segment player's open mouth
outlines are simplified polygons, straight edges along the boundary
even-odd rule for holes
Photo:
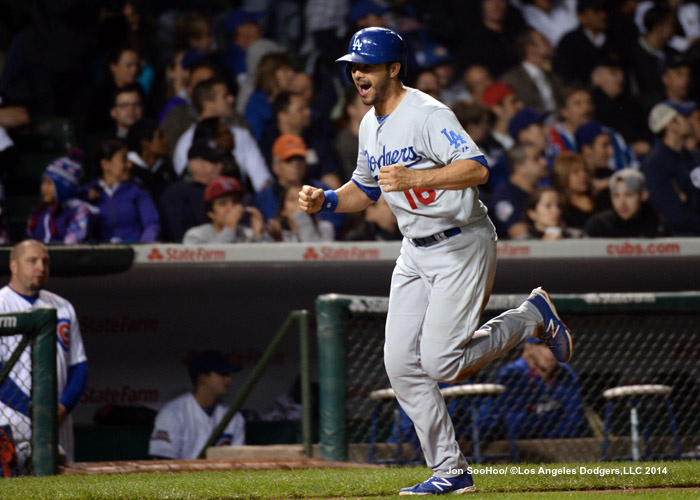
[[[359,92],[362,97],[366,96],[369,92],[371,88],[371,84],[359,84],[358,87]]]

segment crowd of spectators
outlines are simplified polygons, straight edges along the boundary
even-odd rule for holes
[[[224,10],[221,2],[110,0],[71,0],[58,3],[36,0],[30,14],[5,7],[0,22],[0,174],[4,184],[2,199],[15,196],[13,178],[23,167],[23,152],[15,142],[33,119],[65,117],[78,134],[78,149],[51,161],[36,182],[37,205],[29,214],[24,235],[45,242],[187,242],[397,240],[396,219],[381,201],[356,218],[334,213],[311,217],[299,211],[294,200],[302,184],[334,189],[348,181],[356,164],[359,123],[367,111],[341,65],[334,63],[357,28],[386,25],[404,35],[409,47],[406,83],[449,105],[488,159],[491,179],[479,190],[502,239],[554,239],[582,237],[651,237],[669,235],[700,235],[700,109],[695,104],[700,98],[700,3],[696,0],[564,0],[400,1],[378,0],[234,1]],[[6,227],[0,227],[0,240],[10,242]]]

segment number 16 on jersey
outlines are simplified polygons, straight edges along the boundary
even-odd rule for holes
[[[416,201],[424,205],[428,205],[432,203],[436,198],[436,193],[433,189],[417,188],[410,189],[403,192],[409,204],[413,210],[419,209]]]

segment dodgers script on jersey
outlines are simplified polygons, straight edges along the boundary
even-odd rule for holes
[[[451,110],[439,101],[415,89],[406,88],[406,93],[396,109],[379,124],[373,107],[362,119],[359,131],[359,147],[357,165],[352,177],[354,181],[368,188],[378,188],[377,178],[381,167],[398,163],[410,169],[428,169],[439,168],[458,160],[473,159],[486,164],[483,154],[464,130]],[[478,198],[478,190],[474,187],[463,190],[434,190],[417,188],[402,192],[381,192],[396,216],[401,233],[408,238],[423,238],[456,227],[461,227],[486,217],[486,209]]]
[[[153,456],[173,458],[190,459],[196,458],[211,434],[223,417],[227,410],[223,405],[217,405],[212,415],[208,415],[197,402],[192,393],[187,393],[167,403],[157,415],[150,441],[149,454]],[[245,441],[245,420],[240,412],[234,415],[215,446],[243,445]]]
[[[57,332],[57,382],[59,399],[66,386],[69,367],[87,360],[78,322],[74,308],[66,299],[45,290],[41,290],[37,299],[33,305],[22,296],[6,285],[0,291],[0,313],[21,312],[34,308],[45,307],[56,309],[58,321]],[[10,401],[0,400],[0,424],[9,424],[12,428],[14,440],[20,451],[22,444],[31,442],[31,424],[29,407],[20,401],[29,399],[31,392],[31,371],[32,365],[30,349],[26,349],[10,372],[9,383],[14,385],[23,393],[20,398],[13,398],[12,407],[8,406]],[[73,426],[70,414],[59,430],[59,442],[69,461],[73,461]],[[4,363],[10,356],[21,339],[20,335],[4,338],[0,343],[0,361]]]

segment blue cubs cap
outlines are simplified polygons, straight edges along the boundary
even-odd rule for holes
[[[79,186],[79,180],[82,174],[82,168],[80,162],[82,159],[82,150],[70,150],[69,156],[59,158],[50,163],[44,172],[42,177],[47,177],[53,183],[54,187],[56,202],[61,203],[70,199],[74,198],[77,194]]]
[[[352,4],[348,15],[348,19],[350,23],[354,24],[360,19],[368,15],[373,14],[380,15],[385,13],[388,9],[375,3],[375,2],[368,0],[361,0]]]
[[[651,131],[656,134],[661,133],[666,127],[677,115],[688,116],[696,109],[696,104],[692,102],[681,103],[668,100],[655,105],[650,112],[648,119],[648,124]]]
[[[536,337],[530,337],[525,340],[525,343],[532,344],[542,344],[542,340],[540,338]]]
[[[189,375],[193,382],[194,382],[199,374],[206,374],[214,372],[221,374],[229,374],[240,370],[242,368],[232,364],[221,351],[215,350],[206,350],[198,353],[191,359],[189,366]]]
[[[533,109],[529,107],[525,107],[518,111],[511,120],[508,127],[508,131],[512,138],[516,140],[521,131],[534,124],[542,124],[545,119],[550,113],[548,112],[538,113]]]
[[[575,133],[576,142],[579,148],[585,145],[591,145],[599,135],[609,133],[608,128],[604,126],[600,121],[592,120],[578,127]]]
[[[697,108],[697,104],[695,102],[691,101],[681,103],[676,101],[667,100],[663,103],[674,109],[680,114],[687,117]]]
[[[255,12],[246,10],[242,8],[231,10],[226,18],[225,23],[225,30],[227,35],[233,35],[239,26],[246,23],[260,23],[263,17],[263,12]]]

